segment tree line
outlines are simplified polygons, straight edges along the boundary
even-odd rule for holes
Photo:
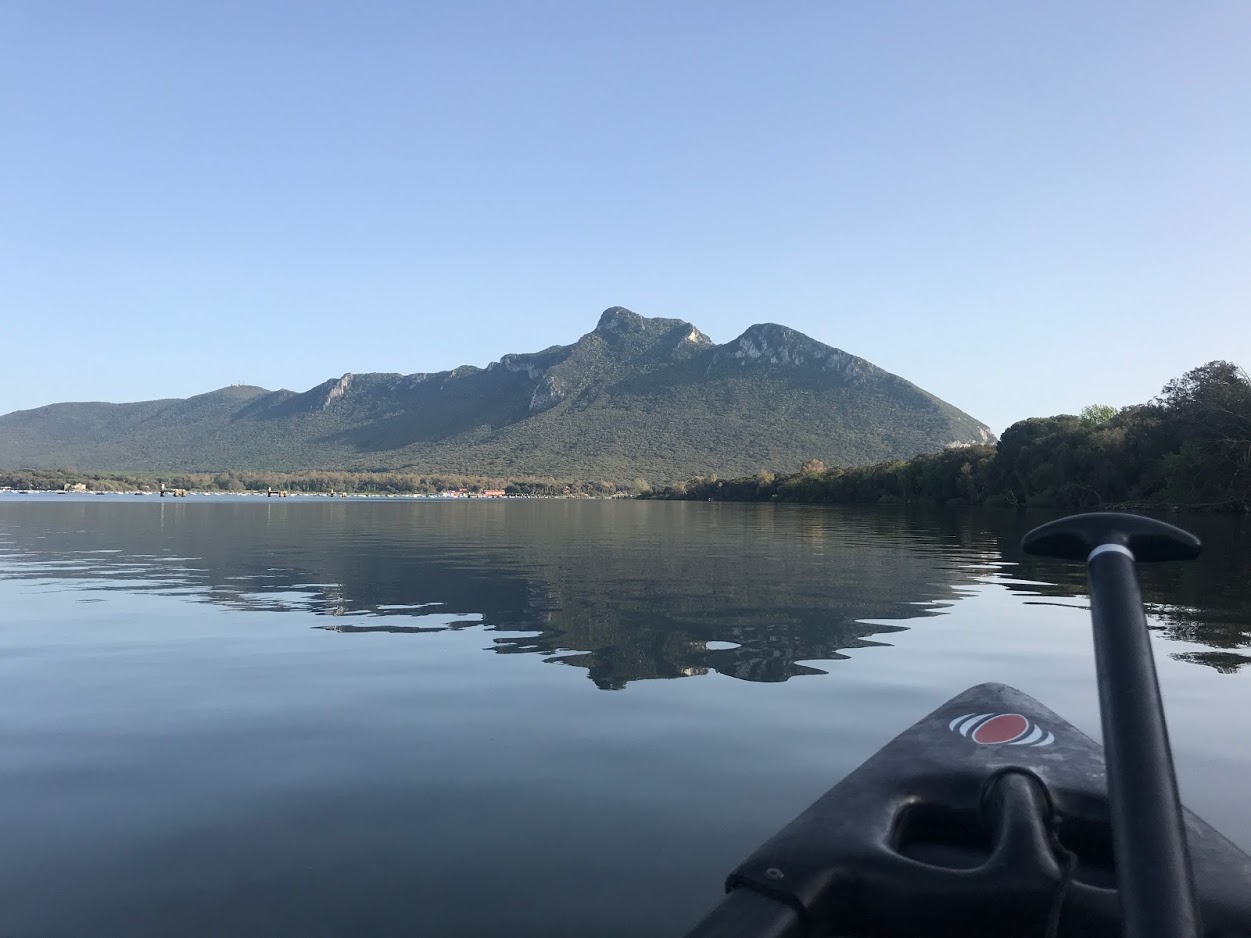
[[[509,495],[574,495],[605,496],[639,494],[650,489],[650,485],[640,478],[626,485],[603,480],[504,479],[473,475],[384,472],[311,471],[300,472],[228,471],[209,473],[151,474],[92,472],[64,469],[0,469],[0,488],[36,491],[59,491],[81,484],[92,492],[155,492],[162,488],[206,492],[263,492],[271,489],[299,493],[389,494],[435,494],[445,492],[463,492],[471,494],[502,490]]]
[[[1251,511],[1251,380],[1242,368],[1227,361],[1213,361],[1169,382],[1152,402],[1118,409],[1096,404],[1075,415],[1029,418],[1007,428],[998,444],[949,448],[935,453],[870,466],[828,468],[811,459],[792,474],[777,475],[764,468],[751,477],[724,480],[706,476],[662,487],[652,497],[687,499],[849,503],[932,502],[968,505],[1039,506],[1074,509],[1120,506],[1167,506],[1214,510]]]

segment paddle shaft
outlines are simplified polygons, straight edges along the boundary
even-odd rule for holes
[[[1199,922],[1179,795],[1155,666],[1131,550],[1120,545],[1110,544],[1094,548],[1088,559],[1094,642],[1118,882],[1127,938],[1193,938],[1199,934]]]
[[[733,890],[702,920],[687,934],[686,938],[801,938],[808,933],[802,918],[795,908],[783,902],[741,887]]]

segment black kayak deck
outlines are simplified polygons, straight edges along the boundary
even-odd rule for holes
[[[938,708],[882,748],[749,857],[728,878],[726,887],[785,904],[796,913],[803,935],[1117,935],[1121,927],[1103,753],[1100,745],[1031,697],[1009,686],[990,683],[973,687]],[[1205,936],[1251,936],[1251,858],[1188,810],[1184,817]]]

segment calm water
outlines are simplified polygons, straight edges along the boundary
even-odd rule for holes
[[[1019,686],[1097,737],[1098,716],[1080,571],[1020,557],[1016,541],[1039,517],[700,503],[363,501],[0,496],[0,936],[51,935],[678,935],[719,896],[722,878],[746,853],[894,734],[966,686],[992,679]],[[1251,683],[1251,531],[1242,518],[1185,519],[1207,542],[1202,562],[1151,571],[1145,582],[1183,793],[1191,807],[1250,849]]]

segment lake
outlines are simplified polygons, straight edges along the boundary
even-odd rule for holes
[[[523,501],[0,495],[0,936],[679,935],[719,899],[724,876],[753,848],[894,735],[967,686],[993,679],[1019,687],[1097,738],[1099,720],[1082,569],[1021,556],[1019,536],[1048,516],[959,510],[577,500]],[[1184,800],[1244,849],[1251,849],[1251,808],[1242,785],[1251,763],[1251,527],[1244,517],[1172,518],[1205,538],[1202,560],[1142,571]]]

